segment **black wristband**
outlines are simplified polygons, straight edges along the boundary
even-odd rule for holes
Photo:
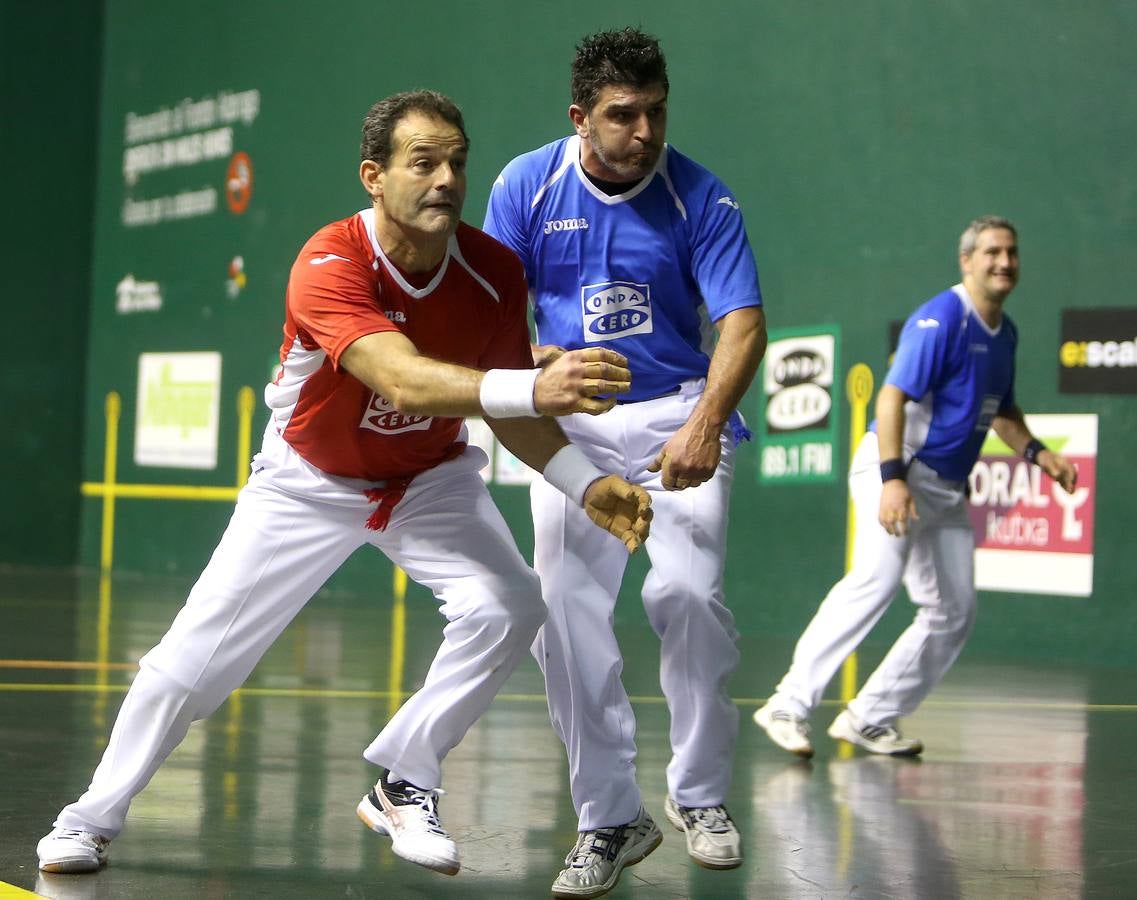
[[[1039,465],[1037,458],[1038,454],[1047,449],[1043,443],[1036,438],[1032,438],[1026,446],[1022,454],[1024,459],[1030,464]]]
[[[906,480],[907,470],[907,466],[901,458],[892,459],[881,461],[880,468],[882,483],[892,480]]]

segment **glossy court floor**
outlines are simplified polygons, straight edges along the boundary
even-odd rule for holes
[[[360,826],[353,809],[374,776],[359,754],[403,695],[422,679],[438,638],[440,620],[429,601],[407,601],[404,645],[393,637],[392,600],[324,593],[290,627],[241,692],[192,732],[137,800],[106,868],[93,876],[38,875],[34,847],[58,810],[86,786],[136,661],[164,632],[188,588],[183,582],[100,581],[30,572],[0,574],[0,898],[38,895],[63,900],[181,898],[543,898],[576,836],[561,747],[549,729],[537,667],[527,659],[488,712],[446,760],[442,818],[461,846],[463,869],[455,878],[434,874],[394,857],[384,839]],[[842,753],[823,733],[838,704],[829,701],[814,722],[818,752],[811,764],[796,761],[771,745],[749,718],[788,662],[789,641],[742,640],[743,664],[731,687],[742,715],[733,791],[728,804],[745,837],[746,863],[735,871],[711,873],[688,862],[683,839],[663,818],[667,715],[658,692],[658,645],[645,627],[620,630],[627,659],[625,676],[639,718],[639,775],[649,809],[666,832],[663,845],[643,863],[625,872],[612,898],[1056,898],[1137,896],[1137,763],[1137,671],[1056,667],[964,656],[943,685],[904,727],[928,745],[923,760],[896,760]]]

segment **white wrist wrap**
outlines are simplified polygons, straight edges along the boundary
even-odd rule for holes
[[[579,448],[570,443],[558,451],[551,457],[542,474],[547,482],[561,491],[579,506],[584,506],[584,496],[587,489],[595,480],[607,475],[591,463]]]
[[[493,418],[537,417],[541,415],[536,409],[534,403],[535,382],[541,370],[535,369],[491,369],[484,374],[480,387],[479,401],[485,414]]]

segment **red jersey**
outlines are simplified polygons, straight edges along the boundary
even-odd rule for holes
[[[280,375],[264,390],[276,431],[308,462],[328,474],[375,481],[412,476],[459,454],[463,445],[457,441],[462,418],[402,415],[390,403],[339,366],[341,353],[355,340],[370,333],[398,330],[405,334],[423,356],[478,369],[533,367],[526,314],[528,296],[522,265],[515,255],[488,235],[462,222],[449,241],[445,258],[424,288],[416,288],[384,255],[375,236],[372,208],[320,229],[302,248],[289,276]]]

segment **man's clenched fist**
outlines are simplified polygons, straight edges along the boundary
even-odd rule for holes
[[[608,475],[593,482],[584,494],[584,510],[592,521],[612,534],[624,543],[629,553],[633,553],[643,544],[649,533],[652,515],[650,497],[645,490],[614,475]]]

